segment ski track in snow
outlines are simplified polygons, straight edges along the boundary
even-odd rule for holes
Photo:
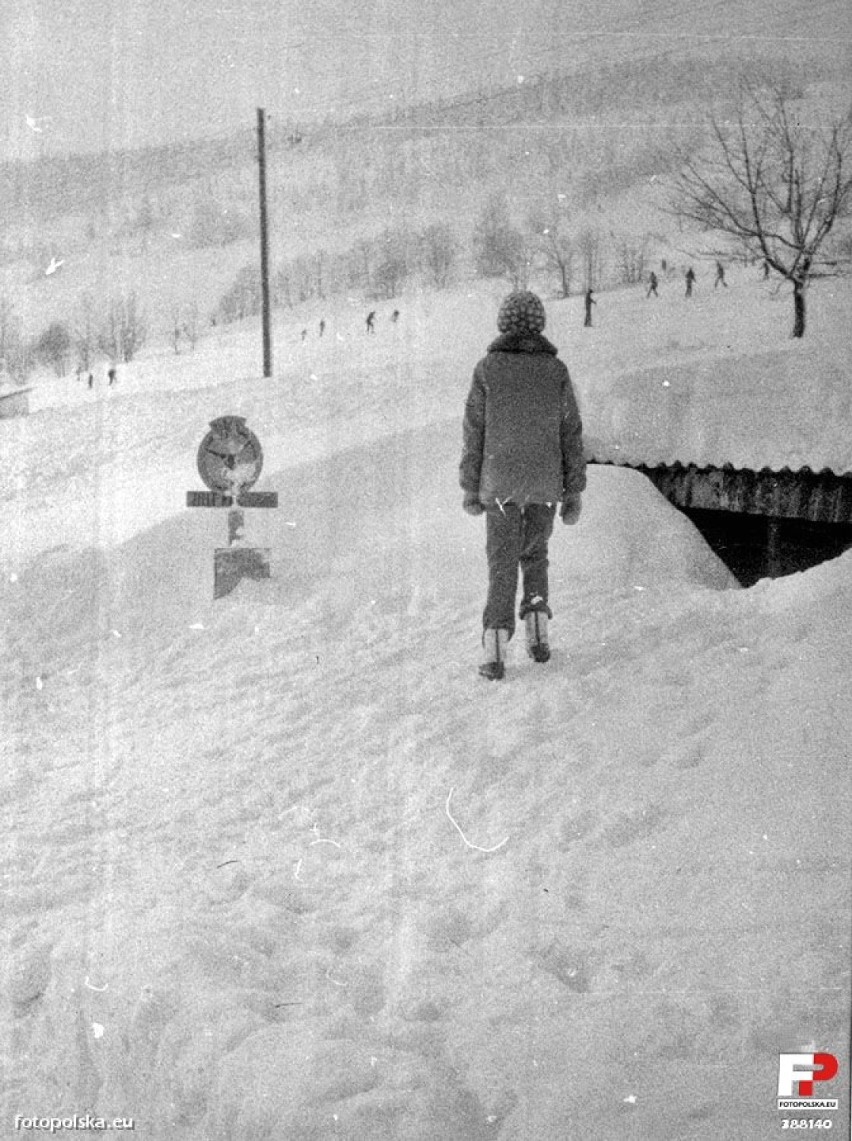
[[[777,1051],[811,1044],[842,1055],[848,1002],[847,860],[851,555],[794,578],[739,591],[694,531],[639,475],[594,469],[579,527],[558,529],[552,544],[553,661],[537,666],[514,640],[505,684],[487,685],[474,673],[484,584],[483,527],[460,512],[456,473],[464,383],[444,364],[416,366],[414,392],[387,406],[400,372],[391,367],[371,382],[383,414],[366,414],[367,397],[321,387],[329,414],[318,427],[292,403],[269,438],[263,485],[280,489],[282,507],[251,519],[252,534],[272,547],[274,577],[211,603],[210,551],[224,525],[217,513],[181,511],[180,499],[195,484],[194,447],[225,393],[165,394],[174,422],[160,444],[150,429],[157,403],[129,397],[104,410],[116,434],[92,480],[87,519],[105,517],[99,486],[124,481],[129,502],[166,482],[177,507],[117,508],[83,543],[50,532],[78,488],[91,419],[40,415],[13,431],[54,433],[17,534],[28,556],[4,575],[2,868],[7,919],[3,1117],[95,1111],[135,1117],[137,1135],[173,1141],[348,1138],[424,1141],[574,1137],[728,1139],[774,1136]],[[226,391],[254,428],[270,389]],[[49,485],[57,487],[56,515],[37,504]],[[346,388],[368,383],[358,372],[336,378]]]

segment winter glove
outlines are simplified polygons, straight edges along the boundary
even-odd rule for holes
[[[560,515],[564,525],[573,525],[577,523],[581,514],[582,502],[580,493],[572,495],[566,495],[562,502],[560,509]]]
[[[464,511],[470,515],[477,516],[483,513],[485,509],[479,499],[478,495],[472,494],[465,494],[463,505]]]

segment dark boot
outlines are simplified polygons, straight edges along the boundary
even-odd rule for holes
[[[541,663],[549,661],[551,656],[548,639],[548,614],[544,611],[536,610],[528,612],[525,616],[526,638],[527,652],[534,661]]]
[[[502,680],[505,674],[505,657],[510,633],[504,629],[493,629],[489,628],[484,631],[483,638],[484,658],[479,670],[480,675],[490,680]]]

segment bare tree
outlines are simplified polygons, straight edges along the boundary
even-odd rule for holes
[[[378,296],[389,298],[396,296],[409,274],[409,249],[410,243],[404,231],[398,229],[384,231],[377,240],[377,253],[373,266],[371,281],[372,292]]]
[[[358,240],[348,252],[347,259],[347,287],[358,288],[365,292],[369,290],[375,256],[373,244],[364,238]]]
[[[277,271],[274,280],[273,291],[274,305],[279,306],[293,307],[293,295],[292,264],[288,262],[281,266]]]
[[[308,255],[299,255],[291,262],[290,271],[290,283],[295,296],[296,303],[302,303],[314,298],[316,286],[313,259]]]
[[[23,384],[35,366],[35,352],[31,341],[24,336],[22,320],[16,313],[11,302],[4,296],[0,295],[0,375],[5,371],[17,384]]]
[[[574,239],[565,232],[563,217],[557,207],[549,210],[531,214],[528,220],[528,227],[532,234],[543,263],[546,268],[558,274],[560,282],[562,297],[567,298],[570,294],[570,290],[575,252]]]
[[[6,361],[10,354],[13,347],[20,339],[20,331],[21,321],[15,312],[12,304],[5,295],[0,295],[0,360]]]
[[[170,335],[175,355],[179,355],[180,351],[180,343],[183,332],[182,312],[180,304],[175,303],[171,309],[171,330]]]
[[[649,242],[648,235],[644,235],[640,240],[628,235],[621,235],[614,238],[615,254],[622,284],[628,285],[635,284],[644,280],[648,258]]]
[[[114,363],[119,361],[130,362],[147,340],[147,322],[134,291],[126,295],[114,297],[110,303],[98,337],[98,346],[101,352]]]
[[[82,295],[78,301],[72,321],[72,337],[77,365],[81,372],[89,372],[92,367],[97,347],[98,338],[96,312],[94,298],[87,293]]]
[[[319,300],[324,300],[326,295],[326,266],[328,258],[326,251],[322,248],[314,252],[312,256],[313,267],[315,282],[315,295]]]
[[[852,186],[852,112],[819,129],[799,119],[792,99],[781,85],[762,89],[744,82],[730,123],[711,117],[709,150],[695,155],[683,155],[680,173],[674,177],[672,209],[680,218],[734,239],[792,286],[794,305],[793,337],[805,335],[805,291],[811,278],[837,271],[834,263],[819,254],[836,221],[848,210]]]
[[[482,277],[507,277],[515,289],[526,287],[532,259],[531,251],[523,234],[511,224],[506,198],[498,193],[490,197],[474,227],[472,238],[473,253],[476,270]]]
[[[146,253],[149,247],[150,241],[156,227],[156,218],[153,203],[149,194],[144,193],[134,221],[134,228],[139,237],[141,252]]]
[[[447,287],[458,253],[458,243],[452,228],[446,223],[439,222],[429,226],[420,234],[420,258],[423,271],[430,283],[440,290]]]
[[[581,261],[584,285],[586,289],[599,287],[603,276],[603,242],[601,234],[597,229],[590,228],[582,231],[577,240],[577,246]]]
[[[190,344],[190,348],[194,351],[201,336],[201,317],[198,302],[194,300],[185,307],[184,314],[183,332]]]

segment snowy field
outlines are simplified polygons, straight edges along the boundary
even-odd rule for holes
[[[554,660],[536,666],[514,642],[504,684],[476,676],[485,576],[483,524],[463,514],[457,481],[462,407],[473,365],[493,335],[498,289],[479,288],[403,299],[397,326],[381,308],[375,338],[364,335],[362,306],[331,311],[325,338],[317,339],[318,310],[276,330],[276,379],[259,379],[256,329],[210,335],[193,355],[148,355],[90,392],[73,380],[38,383],[29,418],[0,423],[0,478],[8,508],[1,538],[4,959],[1,1136],[16,1137],[15,1115],[133,1117],[136,1136],[164,1141],[586,1141],[750,1141],[784,1135],[776,1100],[779,1052],[830,1051],[848,1076],[852,553],[803,574],[741,590],[691,525],[636,472],[592,467],[580,525],[556,530],[551,547]],[[849,439],[849,288],[813,288],[806,341],[788,341],[792,307],[744,269],[716,296],[707,270],[690,305],[677,278],[647,302],[641,288],[600,296],[593,330],[583,330],[580,300],[550,301],[548,331],[573,373],[590,436],[632,431],[618,420],[624,390],[640,382],[707,409],[749,383],[751,423],[781,432],[775,375],[804,383],[822,413],[796,425],[795,449],[822,447],[826,418],[844,423],[831,455]],[[280,509],[249,515],[249,538],[273,549],[273,578],[212,602],[212,551],[226,536],[222,512],[185,509],[185,492],[201,487],[194,454],[211,418],[243,414],[266,449],[260,488],[279,491]],[[830,1136],[849,1137],[849,1100],[839,1079],[824,1094],[841,1098]]]

